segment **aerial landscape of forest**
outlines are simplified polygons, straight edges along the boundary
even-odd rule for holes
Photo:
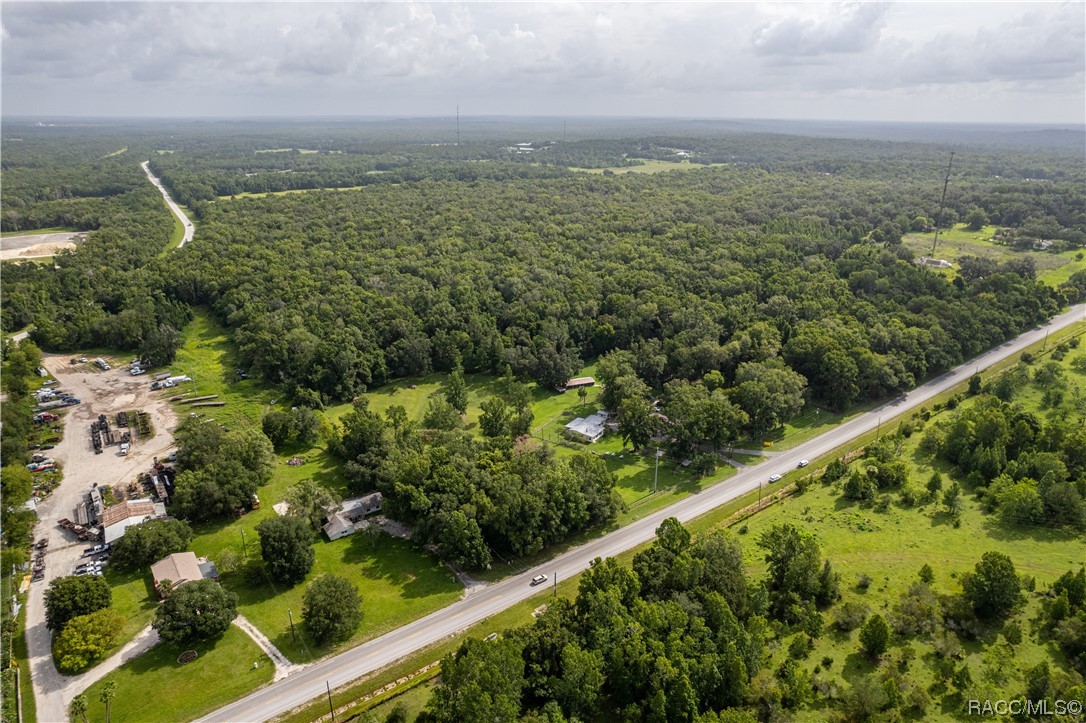
[[[939,112],[901,120],[892,103],[869,120],[827,111],[769,121],[756,114],[615,112],[424,112],[348,113],[333,102],[301,117],[262,105],[282,98],[265,77],[246,90],[255,112],[203,104],[190,113],[103,112],[59,70],[27,70],[23,42],[61,18],[96,38],[108,22],[139,29],[148,7],[55,9],[30,2],[5,18],[5,81],[20,113],[3,115],[0,163],[0,327],[2,342],[0,718],[24,721],[719,721],[1082,720],[1086,678],[1086,134],[1081,121],[1035,115],[960,120],[937,93]],[[923,11],[837,7],[792,26],[779,5],[752,36],[753,57],[777,57],[791,43],[798,58],[868,52],[851,34]],[[39,72],[90,104],[85,116],[61,113],[25,79]],[[289,3],[268,12],[296,23],[253,30],[289,44],[304,20]],[[407,9],[343,4],[316,13],[401,13]],[[413,34],[444,13],[411,7]],[[425,76],[422,60],[381,78]],[[237,19],[224,4],[205,8],[231,28]]]

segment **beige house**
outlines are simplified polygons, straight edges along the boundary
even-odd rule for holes
[[[164,596],[161,587],[161,583],[168,580],[174,589],[188,582],[204,579],[218,579],[218,574],[216,566],[206,558],[197,558],[193,552],[187,551],[180,553],[174,553],[155,563],[151,567],[155,588],[160,597]]]

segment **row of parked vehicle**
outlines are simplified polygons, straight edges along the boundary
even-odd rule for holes
[[[101,576],[104,567],[108,566],[110,545],[108,544],[99,544],[86,548],[83,553],[83,558],[91,558],[75,566],[73,574],[77,576],[92,575]]]
[[[45,569],[45,561],[46,549],[48,545],[48,540],[44,538],[36,542],[32,571],[32,582],[36,582],[44,579]]]

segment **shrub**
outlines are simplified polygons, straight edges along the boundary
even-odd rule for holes
[[[869,608],[865,605],[859,602],[849,601],[837,607],[834,617],[834,623],[837,628],[844,632],[848,632],[861,626],[866,619],[869,613]]]
[[[788,649],[789,655],[792,659],[799,660],[805,659],[810,653],[813,648],[813,641],[806,634],[800,634],[795,636],[790,644]]]

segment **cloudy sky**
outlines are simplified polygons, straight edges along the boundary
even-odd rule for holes
[[[449,115],[458,103],[464,115],[576,115],[1074,123],[1086,122],[1086,3],[858,3],[826,4],[509,2],[503,3],[2,3],[2,101],[4,115],[218,116]]]

